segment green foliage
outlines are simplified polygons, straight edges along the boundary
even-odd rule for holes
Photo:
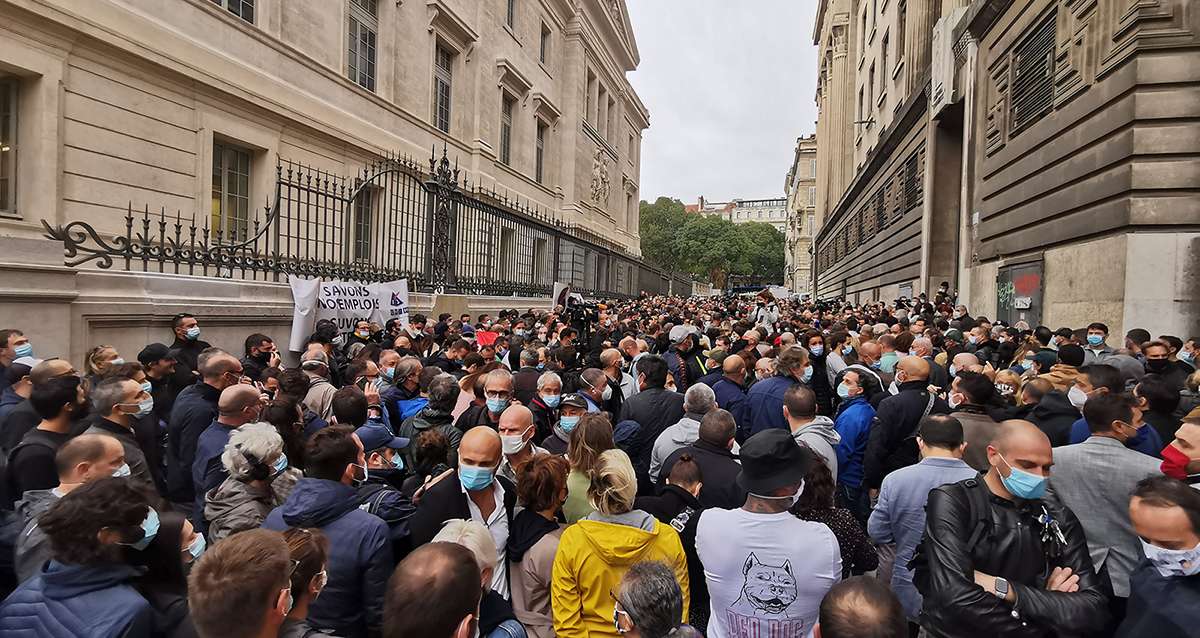
[[[755,222],[737,224],[721,218],[689,214],[680,200],[660,197],[654,203],[640,202],[640,227],[642,252],[646,259],[665,268],[687,272],[707,279],[716,287],[725,287],[729,275],[751,276],[769,282],[779,282],[783,280],[785,236],[770,224]]]

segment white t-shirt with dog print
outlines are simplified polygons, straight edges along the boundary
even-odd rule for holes
[[[708,628],[708,638],[802,638],[809,635],[817,620],[820,602],[831,587],[840,580],[842,569],[839,545],[832,531],[824,524],[801,520],[787,512],[771,514],[749,512],[740,508],[735,510],[709,509],[702,512],[697,528],[696,551],[703,565],[711,600],[711,617]]]

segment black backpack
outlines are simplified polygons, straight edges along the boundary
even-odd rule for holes
[[[988,505],[988,489],[981,478],[965,479],[962,484],[966,489],[969,516],[973,523],[965,548],[967,554],[972,555],[974,549],[990,531],[991,521]],[[908,564],[908,568],[912,571],[914,585],[923,596],[928,596],[930,592],[928,551],[926,547],[927,538],[923,537]]]

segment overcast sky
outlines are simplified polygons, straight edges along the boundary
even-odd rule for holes
[[[626,0],[641,58],[640,68],[629,76],[633,86],[649,110],[651,123],[642,145],[640,197],[648,202],[665,195],[693,204],[701,194],[711,201],[782,197],[784,179],[790,167],[796,138],[815,131],[816,51],[811,42],[816,0]]]

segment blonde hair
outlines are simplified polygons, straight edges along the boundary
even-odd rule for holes
[[[99,375],[102,371],[100,367],[100,358],[102,354],[108,350],[117,351],[112,345],[99,345],[90,349],[85,357],[84,362],[85,373],[88,375]]]
[[[591,481],[587,492],[589,504],[597,511],[608,516],[626,513],[632,509],[637,490],[637,480],[630,459],[624,451],[617,449],[611,449],[600,454],[590,476]]]

